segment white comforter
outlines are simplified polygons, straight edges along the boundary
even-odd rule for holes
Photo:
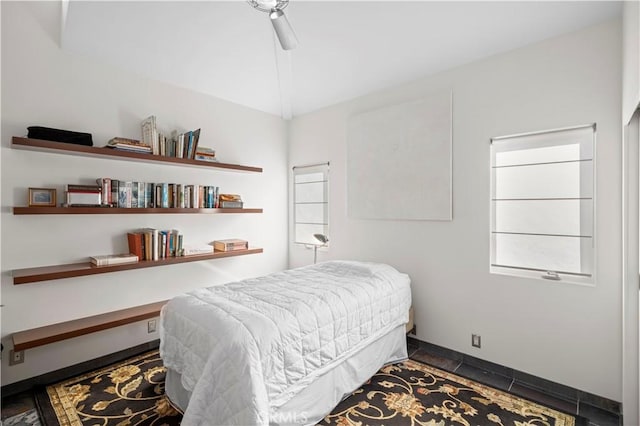
[[[388,265],[348,261],[331,261],[229,284],[196,290],[173,299],[162,309],[160,353],[165,365],[181,374],[183,387],[193,393],[181,424],[188,425],[269,425],[269,411],[281,406],[320,375],[396,327],[407,322],[411,298],[409,277]]]

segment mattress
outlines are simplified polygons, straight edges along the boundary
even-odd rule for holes
[[[281,408],[324,375],[396,329],[402,329],[407,322],[411,298],[408,276],[385,264],[345,261],[331,261],[219,286],[199,289],[172,299],[162,310],[160,352],[165,366],[179,377],[180,385],[190,397],[182,420],[184,425],[224,424],[229,425],[268,425]]]

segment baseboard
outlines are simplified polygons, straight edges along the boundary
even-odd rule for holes
[[[622,406],[620,402],[567,386],[501,365],[480,359],[463,353],[427,342],[421,341],[409,335],[407,339],[409,343],[432,355],[449,359],[475,367],[486,371],[512,379],[516,383],[566,400],[590,405],[617,415],[622,415]]]
[[[2,386],[0,392],[3,398],[27,391],[31,390],[37,387],[49,385],[93,370],[105,367],[109,365],[157,348],[159,347],[160,339],[152,341],[130,348],[81,363],[17,382]]]

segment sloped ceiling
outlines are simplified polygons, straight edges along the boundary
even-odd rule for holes
[[[299,38],[299,48],[286,52],[280,50],[267,15],[254,9],[244,1],[137,1],[69,1],[60,42],[64,49],[92,57],[153,78],[287,118],[303,114],[368,93],[415,79],[611,19],[621,14],[621,3],[609,1],[530,2],[510,1],[505,2],[361,1],[314,1],[292,0],[285,11]]]

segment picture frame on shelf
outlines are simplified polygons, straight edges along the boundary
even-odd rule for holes
[[[29,188],[29,196],[28,207],[56,207],[56,188]]]

